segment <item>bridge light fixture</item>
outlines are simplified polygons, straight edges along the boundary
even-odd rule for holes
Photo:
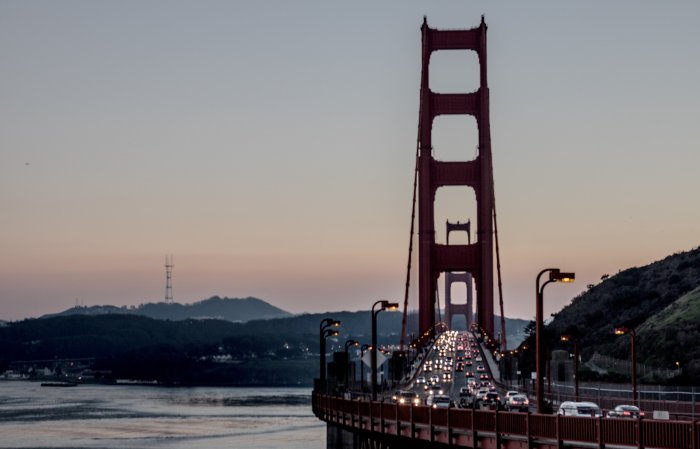
[[[635,339],[636,341],[636,333],[633,328],[623,327],[617,327],[613,329],[615,335],[622,335],[629,334],[631,338],[632,373],[632,393],[633,405],[637,406],[637,369]]]
[[[336,328],[340,326],[340,321],[329,318],[325,318],[320,323],[320,358],[320,380],[321,386],[325,391],[326,373],[326,338],[338,336],[340,334],[336,329],[330,329],[334,327]]]
[[[538,413],[543,413],[544,403],[544,387],[543,368],[544,362],[542,342],[543,326],[543,291],[545,286],[553,282],[572,283],[575,279],[575,273],[571,272],[563,272],[558,268],[548,268],[539,272],[536,278],[536,378],[537,386],[536,390],[537,408]],[[549,279],[540,286],[540,282],[541,278],[545,273],[549,273]]]
[[[377,329],[376,319],[379,312],[386,310],[393,311],[398,310],[399,305],[396,302],[392,303],[386,300],[381,300],[374,303],[371,310],[372,328],[372,338],[371,361],[372,401],[377,399]],[[374,309],[378,306],[380,307],[376,310]]]
[[[560,335],[560,341],[565,342],[572,342],[574,351],[574,368],[573,373],[575,388],[575,401],[579,401],[579,394],[578,371],[578,363],[579,359],[578,346],[578,340],[571,335]]]

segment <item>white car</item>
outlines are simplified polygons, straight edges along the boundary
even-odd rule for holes
[[[565,401],[560,406],[557,412],[558,415],[563,416],[593,417],[600,417],[602,414],[600,407],[596,404],[592,402],[581,402]]]
[[[425,384],[426,382],[426,378],[423,376],[418,376],[416,379],[415,383],[418,384]]]
[[[519,392],[514,390],[511,390],[507,391],[504,397],[504,401],[505,399],[506,401],[512,396],[519,394]]]
[[[431,397],[432,399],[428,405],[434,408],[449,408],[453,405],[451,400],[449,396],[445,395],[436,395]]]

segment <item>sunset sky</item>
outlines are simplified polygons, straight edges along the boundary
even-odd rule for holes
[[[15,320],[63,310],[76,304],[132,305],[164,300],[166,254],[174,255],[173,291],[176,302],[189,303],[213,296],[258,297],[293,313],[367,309],[378,298],[403,301],[420,85],[420,26],[425,14],[434,28],[469,28],[477,26],[483,13],[487,22],[492,139],[506,316],[533,318],[535,274],[549,266],[577,272],[576,284],[547,287],[545,314],[555,312],[602,276],[700,246],[700,1],[533,2],[305,1],[1,1],[0,11],[0,320]],[[471,91],[478,85],[477,56],[468,52],[441,52],[431,60],[431,89],[441,92]],[[475,157],[476,127],[473,118],[437,118],[434,128],[434,154],[438,159],[465,160]],[[436,202],[437,241],[444,242],[444,221],[475,219],[473,193],[467,189],[440,189]],[[410,307],[417,307],[415,273]]]

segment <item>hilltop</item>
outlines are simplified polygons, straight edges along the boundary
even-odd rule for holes
[[[584,361],[595,352],[623,359],[629,359],[629,340],[615,336],[613,332],[615,327],[623,326],[636,329],[638,362],[664,368],[675,367],[676,360],[683,366],[685,374],[692,376],[700,374],[700,323],[700,247],[686,252],[677,253],[643,267],[630,268],[606,279],[575,298],[571,303],[555,315],[547,330],[553,340],[562,334],[574,334],[578,336]]]
[[[200,319],[219,319],[234,322],[246,322],[251,320],[289,317],[291,314],[260,299],[251,297],[245,298],[231,298],[215,296],[192,304],[166,303],[148,303],[133,307],[119,307],[107,305],[86,307],[82,306],[77,306],[56,314],[45,315],[44,317],[78,315],[130,314],[144,316],[156,319],[173,320]]]

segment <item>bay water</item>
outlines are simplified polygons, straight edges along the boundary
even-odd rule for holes
[[[19,381],[0,381],[0,448],[93,448],[97,449],[176,448],[322,449],[326,446],[326,427],[311,412],[311,388],[241,388],[211,387],[175,388],[155,386],[90,385],[85,384],[74,387],[42,387],[39,382]]]

